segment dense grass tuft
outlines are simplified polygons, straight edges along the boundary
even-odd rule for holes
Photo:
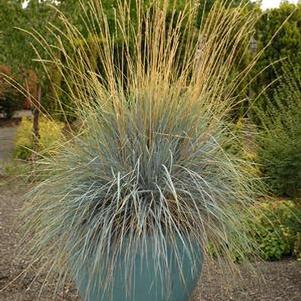
[[[38,162],[44,178],[31,192],[27,206],[27,232],[33,243],[32,249],[36,259],[49,258],[52,267],[59,267],[63,279],[68,269],[77,274],[87,261],[92,260],[96,272],[99,263],[107,275],[100,288],[109,290],[114,271],[114,263],[119,254],[123,253],[129,264],[129,275],[135,252],[140,248],[145,249],[150,236],[155,242],[153,258],[166,258],[166,243],[176,244],[176,240],[180,239],[191,254],[192,266],[195,262],[193,247],[196,243],[201,247],[205,258],[215,249],[217,254],[231,262],[231,250],[235,249],[242,258],[245,252],[249,254],[252,247],[250,240],[243,229],[242,217],[254,198],[255,179],[248,173],[248,163],[227,153],[224,147],[236,139],[228,128],[230,111],[237,100],[233,94],[251,67],[234,79],[231,73],[236,56],[248,42],[256,19],[253,12],[241,6],[232,10],[221,4],[215,5],[198,31],[195,26],[196,6],[188,4],[181,13],[176,13],[166,1],[155,1],[152,5],[144,7],[137,0],[135,20],[131,23],[133,11],[125,4],[120,3],[116,10],[115,34],[110,34],[111,28],[98,1],[89,1],[83,8],[83,19],[91,22],[86,24],[89,35],[89,41],[60,14],[65,26],[64,35],[56,28],[49,27],[58,41],[59,48],[46,44],[53,58],[51,62],[43,62],[59,70],[66,83],[64,93],[72,99],[75,108],[74,112],[81,126],[69,141],[57,151],[57,156]],[[95,60],[91,59],[92,50],[96,53],[102,66],[100,76],[95,69]],[[158,266],[158,274],[168,277],[169,265],[166,259],[166,266]],[[121,52],[113,47],[116,38],[122,41]],[[58,53],[63,53],[64,59],[58,59]]]

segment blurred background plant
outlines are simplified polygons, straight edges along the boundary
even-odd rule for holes
[[[0,111],[4,116],[4,118],[8,119],[12,118],[15,111],[23,109],[23,101],[24,97],[14,88],[10,86],[5,88],[2,92],[0,96]]]
[[[87,46],[91,51],[89,55],[94,64],[94,71],[103,73],[101,61],[96,56],[91,45],[97,41],[97,37],[93,37],[96,33],[91,34],[85,27],[86,18],[81,16],[82,6],[88,5],[77,0],[47,1],[30,0],[25,8],[21,0],[12,1],[0,0],[0,64],[11,67],[13,76],[17,79],[22,79],[24,70],[32,69],[38,76],[39,84],[42,88],[41,106],[55,118],[63,121],[67,118],[74,121],[72,100],[64,93],[66,81],[60,72],[55,68],[47,70],[48,75],[37,59],[37,52],[45,59],[49,59],[49,54],[35,38],[16,28],[39,30],[40,38],[56,44],[54,37],[44,24],[48,24],[48,26],[62,29],[64,25],[62,21],[50,6],[53,5],[62,11],[80,31],[81,35],[76,43],[81,46],[83,40],[87,41]],[[259,53],[267,44],[271,45],[258,57],[258,61],[250,77],[244,79],[238,88],[246,100],[236,107],[234,111],[238,118],[245,114],[248,110],[248,101],[252,102],[252,98],[264,89],[281,75],[281,68],[276,64],[276,68],[265,68],[269,65],[287,58],[298,68],[301,63],[301,40],[300,36],[301,28],[300,20],[301,12],[301,4],[292,4],[284,1],[279,8],[272,9],[262,12],[260,6],[249,0],[227,1],[233,7],[246,3],[246,11],[256,9],[259,17],[254,34],[257,44]],[[253,59],[254,53],[246,47],[246,51],[239,56],[232,71],[233,78],[246,68]],[[195,25],[196,30],[204,22],[214,1],[210,0],[196,0],[195,4],[199,7]],[[109,30],[111,34],[115,34],[114,12],[119,1],[102,0],[102,6],[108,17]],[[74,49],[66,47],[66,54],[56,52],[57,60],[63,60],[65,55],[74,56]],[[178,13],[185,4],[185,0],[178,0],[169,13],[169,20],[173,9]],[[119,35],[113,42],[115,50],[120,52],[122,48],[122,40]],[[135,18],[135,6],[132,0],[132,9],[133,23],[137,22]],[[61,114],[61,104],[69,114]],[[57,95],[60,95],[61,103],[57,103]],[[265,98],[260,98],[258,102],[264,102]],[[149,1],[145,1],[143,5],[148,5]],[[273,37],[277,31],[277,39]],[[273,93],[271,88],[268,93]],[[184,37],[181,43],[185,43]]]
[[[268,97],[263,103],[255,108],[255,115],[258,120],[259,135],[258,136],[258,150],[257,159],[266,182],[271,191],[277,195],[295,197],[300,197],[301,189],[301,70],[300,66],[296,66],[289,64],[283,66],[281,73],[282,75],[273,91],[272,97]]]
[[[64,123],[56,121],[51,120],[45,116],[41,116],[39,124],[39,142],[36,150],[34,144],[34,139],[32,127],[32,119],[28,118],[22,118],[21,122],[17,130],[15,141],[14,157],[18,159],[27,160],[31,158],[33,152],[37,152],[40,156],[49,156],[54,154],[56,147],[64,142],[64,138],[63,133]]]
[[[246,218],[247,224],[250,228],[252,233],[256,233],[257,234],[253,237],[258,244],[262,258],[266,260],[278,260],[287,256],[294,256],[300,260],[301,258],[301,247],[300,243],[301,233],[301,211],[300,204],[290,200],[286,200],[275,198],[274,198],[263,201],[257,206],[253,208],[255,213],[250,219]]]

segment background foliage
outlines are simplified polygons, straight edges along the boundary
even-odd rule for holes
[[[268,186],[275,194],[300,197],[301,189],[301,71],[301,66],[289,64],[284,66],[281,70],[282,76],[281,80],[271,96],[267,97],[264,104],[259,105],[256,110],[260,132],[258,138],[259,149],[258,150],[258,161]]]
[[[52,155],[54,152],[55,146],[63,142],[63,138],[62,131],[64,127],[63,123],[52,121],[45,117],[41,117],[39,124],[39,132],[40,136],[38,148],[34,151],[38,151],[40,155],[47,156]],[[29,159],[33,152],[34,146],[34,142],[32,132],[32,121],[27,118],[23,118],[20,125],[17,130],[15,141],[15,149],[14,154],[15,158],[25,160]]]
[[[270,46],[266,48],[266,49],[260,58],[255,72],[269,65],[281,60],[290,61],[292,65],[300,69],[301,63],[301,3],[297,4],[288,3],[288,2],[283,1],[279,8],[271,9],[264,12],[257,25],[256,32],[256,36],[259,42],[261,48],[271,42]],[[277,63],[272,67],[267,69],[260,75],[253,88],[258,91],[263,89],[282,75],[281,64]],[[272,94],[273,89],[269,92]]]
[[[268,260],[278,260],[286,256],[295,256],[299,259],[301,259],[301,226],[300,222],[301,218],[301,208],[294,202],[290,200],[280,200],[275,199],[260,203],[259,207],[254,207],[254,214],[251,219],[246,219],[251,233],[256,233],[254,239],[258,244],[262,258]]]
[[[52,37],[49,31],[47,31],[44,25],[51,24],[58,27],[62,26],[61,21],[57,14],[48,4],[54,5],[53,1],[49,0],[40,1],[36,0],[30,0],[26,9],[22,9],[22,0],[0,0],[0,64],[8,65],[12,67],[15,74],[20,77],[25,69],[32,68],[38,72],[41,83],[45,83],[43,89],[44,98],[50,97],[49,82],[46,81],[46,77],[40,64],[32,60],[37,57],[31,45],[32,43],[42,57],[47,58],[47,54],[41,45],[28,35],[15,28],[22,28],[26,30],[38,30],[47,41],[51,41]],[[301,65],[301,4],[291,4],[284,1],[279,8],[267,10],[262,15],[256,27],[256,37],[259,43],[259,50],[271,41],[271,44],[260,57],[257,68],[253,71],[257,73],[268,65],[282,59],[288,58],[295,65]],[[87,37],[88,32],[85,30],[84,21],[80,16],[81,9],[80,1],[62,0],[56,4],[72,22],[82,31],[83,37]],[[266,69],[253,84],[252,89],[255,91],[260,91],[279,76],[279,69],[276,75],[275,67]],[[113,27],[114,10],[118,1],[102,0],[102,4],[106,13],[109,17],[109,22]],[[210,8],[215,1],[209,0],[205,1],[199,0],[199,17],[196,26],[201,22],[202,17]],[[238,0],[231,1],[231,5],[235,6],[242,2],[248,3],[250,7],[255,5],[249,1]],[[184,5],[185,1],[179,0],[176,9],[180,9]],[[46,105],[51,106],[51,101],[44,100]],[[247,64],[243,64],[237,69],[239,70]],[[277,36],[272,39],[278,30]],[[258,6],[258,13],[261,13]],[[134,4],[131,9],[135,9]],[[54,73],[52,77],[57,77]]]

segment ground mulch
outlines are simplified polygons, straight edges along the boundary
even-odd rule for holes
[[[208,272],[204,274],[196,291],[194,301],[269,301],[301,301],[301,262],[298,262],[292,259],[286,259],[286,260],[271,262],[259,262],[254,265],[255,271],[251,272],[249,268],[244,266],[240,267],[240,276],[236,276],[236,278],[229,277],[230,283],[226,281],[225,274],[218,268],[214,268],[211,264],[210,269],[210,275]]]
[[[39,300],[46,301],[54,300],[63,301],[80,301],[76,291],[72,285],[66,286],[64,290],[54,295],[55,285],[46,283],[39,299],[40,289],[45,278],[43,273],[35,279],[36,271],[32,269],[21,275],[30,261],[30,258],[16,256],[19,238],[19,234],[17,217],[22,206],[24,193],[28,190],[27,185],[23,184],[18,180],[10,178],[0,177],[0,301],[35,301]],[[277,262],[261,262],[255,264],[256,273],[250,271],[248,267],[240,266],[241,274],[241,278],[229,278],[221,269],[216,267],[212,263],[210,266],[210,274],[206,269],[197,288],[193,301],[287,301],[301,301],[301,263],[292,259],[288,259]]]

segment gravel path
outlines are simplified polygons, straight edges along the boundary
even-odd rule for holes
[[[6,163],[10,161],[12,154],[14,146],[14,140],[16,132],[16,128],[15,126],[11,126],[9,127],[0,127],[0,176],[2,172],[3,174],[4,167]]]
[[[301,301],[301,263],[293,260],[286,260],[278,262],[267,262],[257,263],[255,267],[257,274],[252,273],[245,267],[241,267],[241,279],[230,280],[232,285],[227,284],[221,270],[213,266],[210,266],[210,273],[205,272],[196,291],[193,301]],[[16,218],[18,215],[23,202],[22,199],[24,194],[28,188],[17,180],[0,177],[0,301],[48,301],[53,300],[54,285],[47,284],[39,299],[39,294],[44,275],[39,276],[31,286],[31,284],[35,277],[36,271],[32,270],[28,270],[28,272],[16,279],[24,269],[31,258],[16,259],[16,248],[18,241],[18,226]],[[79,301],[74,288],[66,286],[64,293],[55,295],[55,300],[60,301]],[[12,282],[5,290],[1,290],[10,283]]]

